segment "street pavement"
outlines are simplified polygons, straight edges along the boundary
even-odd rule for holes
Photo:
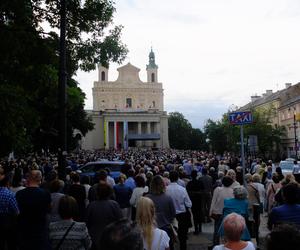
[[[203,232],[198,235],[193,234],[194,230],[195,229],[191,228],[188,236],[187,250],[207,250],[209,245],[210,247],[212,244],[213,232],[213,222],[208,223],[202,224],[202,231]],[[264,249],[264,244],[266,235],[270,232],[267,228],[267,218],[265,214],[261,216],[260,235],[260,240],[259,249]],[[256,242],[254,238],[252,243],[256,244]],[[179,249],[178,245],[174,248]]]

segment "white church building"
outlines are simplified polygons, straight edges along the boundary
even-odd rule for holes
[[[82,142],[82,149],[107,149],[111,148],[120,149],[127,149],[131,147],[160,148],[169,148],[168,129],[168,117],[166,111],[164,111],[164,96],[162,83],[158,82],[158,67],[155,63],[155,55],[151,48],[149,55],[149,63],[146,67],[147,75],[147,81],[143,82],[139,76],[140,69],[129,63],[117,69],[119,73],[117,81],[108,81],[108,68],[99,65],[98,70],[98,81],[94,81],[93,94],[93,110],[88,112],[91,117],[94,124],[94,130],[88,132]]]

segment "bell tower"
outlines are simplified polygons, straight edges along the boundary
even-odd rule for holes
[[[155,55],[151,46],[151,50],[149,54],[149,63],[146,67],[147,73],[147,82],[150,83],[157,83],[158,81],[157,71],[158,67],[155,63]]]
[[[105,67],[100,64],[98,66],[98,81],[101,83],[108,82],[108,68]]]

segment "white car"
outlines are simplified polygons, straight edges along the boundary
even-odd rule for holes
[[[286,158],[288,159],[284,160],[279,163],[279,167],[281,168],[283,175],[292,174],[293,172],[294,163],[294,159],[292,158]],[[300,164],[299,160],[298,163],[299,164]]]

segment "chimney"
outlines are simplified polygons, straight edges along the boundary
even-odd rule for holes
[[[253,95],[252,97],[251,95],[251,102],[254,102],[260,98],[261,97],[257,95]]]
[[[292,83],[285,83],[285,87],[286,89],[292,86]]]
[[[273,92],[272,90],[271,90],[266,90],[266,96],[268,96],[274,93]]]

